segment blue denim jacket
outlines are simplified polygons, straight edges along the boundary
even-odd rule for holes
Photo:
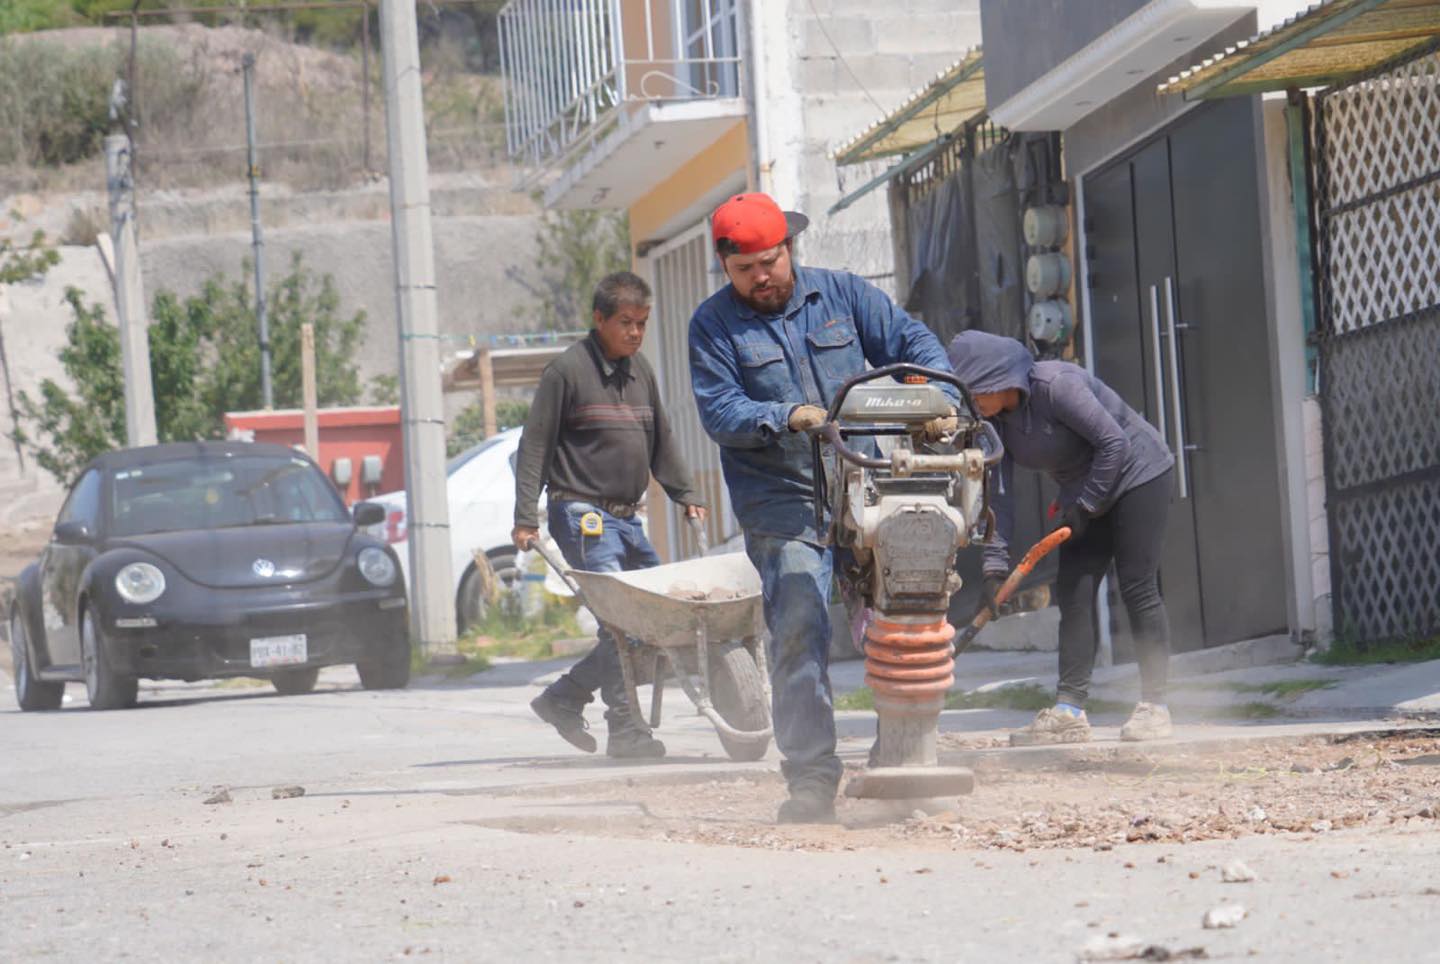
[[[829,405],[841,383],[873,366],[878,367],[903,361],[949,372],[949,364],[939,340],[877,288],[852,273],[797,267],[795,292],[782,313],[762,316],[740,302],[729,284],[698,306],[688,329],[692,385],[702,426],[721,448],[721,463],[735,513],[744,531],[823,542],[814,525],[810,436],[788,430],[789,413],[800,404]]]

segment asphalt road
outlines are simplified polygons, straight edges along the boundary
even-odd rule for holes
[[[282,699],[270,691],[179,686],[146,689],[136,711],[87,712],[81,687],[57,714],[20,714],[7,685],[0,699],[0,960],[375,960],[413,957],[450,960],[869,961],[1073,960],[1088,944],[1112,932],[1175,952],[1202,947],[1210,959],[1304,960],[1440,960],[1440,834],[1435,831],[1267,836],[1184,845],[1116,845],[1113,850],[977,851],[923,843],[819,852],[493,829],[500,818],[574,812],[562,796],[535,795],[536,787],[629,779],[642,783],[775,770],[775,757],[743,768],[725,761],[712,734],[675,699],[663,730],[672,758],[661,765],[621,765],[578,755],[529,718],[526,704],[551,666],[521,665],[495,669],[467,683],[388,693],[361,692],[348,671],[326,671],[321,693]],[[1222,903],[1243,903],[1248,915],[1232,930],[1203,929],[1202,916]],[[846,755],[863,757],[869,720],[862,713],[846,721]],[[1219,867],[1242,858],[1260,879],[1242,884],[1220,882]],[[274,788],[304,786],[301,798],[273,799]],[[203,802],[223,786],[232,802]],[[596,824],[616,816],[592,804]]]

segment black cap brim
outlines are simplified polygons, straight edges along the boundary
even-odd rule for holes
[[[783,211],[787,224],[787,239],[795,237],[806,229],[810,222],[807,216],[801,213],[792,211]]]

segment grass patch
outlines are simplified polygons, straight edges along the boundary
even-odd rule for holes
[[[1338,639],[1326,650],[1312,656],[1310,661],[1323,665],[1364,665],[1418,662],[1440,659],[1440,636],[1426,639],[1396,640],[1382,643],[1361,644],[1351,640]]]
[[[487,662],[498,656],[533,661],[555,658],[554,645],[558,640],[578,638],[584,635],[577,621],[574,609],[566,602],[550,601],[537,616],[526,618],[509,599],[502,599],[500,605],[491,607],[483,620],[458,641],[458,648],[462,655]]]
[[[1281,709],[1271,703],[1260,701],[1251,701],[1245,703],[1215,708],[1213,711],[1207,711],[1206,715],[1217,718],[1249,720],[1268,719],[1281,715]]]
[[[1280,699],[1294,698],[1309,692],[1331,688],[1338,684],[1340,680],[1328,678],[1326,679],[1299,679],[1283,680],[1254,684],[1239,683],[1231,684],[1234,691],[1244,693],[1255,693]]]
[[[862,687],[861,689],[842,695],[834,699],[834,710],[873,710],[875,706],[873,692],[867,687]]]
[[[228,677],[214,681],[212,688],[226,690],[234,690],[258,688],[270,685],[270,680],[252,677]]]

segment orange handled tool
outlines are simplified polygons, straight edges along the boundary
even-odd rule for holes
[[[1023,580],[1034,568],[1038,562],[1070,537],[1072,530],[1068,527],[1059,527],[1030,548],[996,593],[995,605],[997,609],[1016,591]],[[979,632],[991,619],[991,609],[985,608],[980,611],[966,628],[956,636],[953,652],[957,655],[967,648]]]

